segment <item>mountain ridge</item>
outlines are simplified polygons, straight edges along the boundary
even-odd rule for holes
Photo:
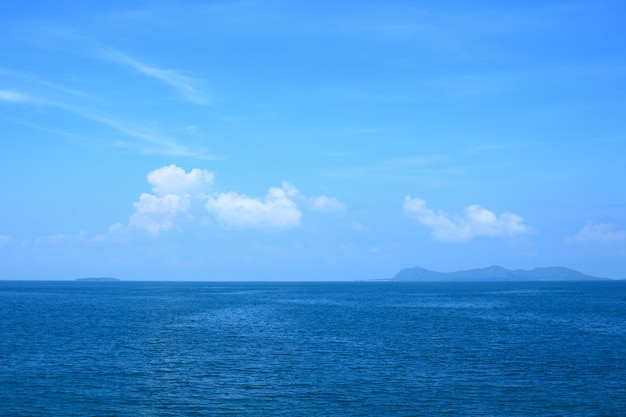
[[[388,281],[446,282],[465,281],[472,282],[485,281],[513,282],[520,281],[589,281],[608,280],[608,278],[597,277],[585,274],[569,268],[559,266],[551,267],[539,267],[529,270],[518,269],[514,270],[504,268],[498,265],[493,265],[485,268],[477,268],[468,270],[449,272],[438,272],[419,267],[407,268],[400,271]]]
[[[91,282],[116,282],[120,281],[119,279],[111,277],[86,277],[82,278],[77,278],[76,281]]]

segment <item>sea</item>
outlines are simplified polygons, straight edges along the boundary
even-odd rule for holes
[[[126,282],[0,281],[0,416],[626,416],[626,281],[477,283],[341,282]]]

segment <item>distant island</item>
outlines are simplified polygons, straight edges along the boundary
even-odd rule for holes
[[[428,282],[473,282],[486,281],[507,282],[530,281],[587,281],[608,280],[607,278],[603,278],[592,276],[564,267],[549,267],[535,268],[531,270],[510,270],[499,266],[496,265],[485,268],[481,268],[462,271],[450,272],[437,272],[418,267],[404,269],[399,272],[392,278],[385,281]]]
[[[110,277],[87,277],[83,278],[79,278],[75,280],[77,281],[81,281],[98,282],[116,282],[120,281],[119,279]]]

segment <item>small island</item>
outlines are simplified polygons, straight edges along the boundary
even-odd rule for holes
[[[110,277],[86,277],[82,278],[77,278],[76,281],[91,282],[119,282],[120,280],[116,278]]]
[[[462,271],[448,272],[437,272],[418,267],[403,269],[390,279],[384,280],[396,282],[398,281],[413,282],[473,282],[486,281],[495,282],[544,281],[589,281],[608,280],[608,278],[602,278],[588,275],[569,268],[561,267],[549,267],[535,268],[531,270],[510,270],[499,266],[496,265],[485,268],[481,268]]]

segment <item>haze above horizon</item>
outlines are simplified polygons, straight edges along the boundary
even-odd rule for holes
[[[617,1],[584,2],[532,1],[519,4],[496,2],[317,2],[310,4],[289,1],[171,2],[138,2],[5,2],[0,5],[0,109],[2,213],[0,220],[0,279],[59,279],[88,276],[111,276],[126,280],[338,280],[381,278],[416,265],[435,271],[465,270],[495,264],[511,269],[563,265],[592,276],[626,278],[626,184],[623,180],[626,140],[626,30],[622,22],[626,5]]]

